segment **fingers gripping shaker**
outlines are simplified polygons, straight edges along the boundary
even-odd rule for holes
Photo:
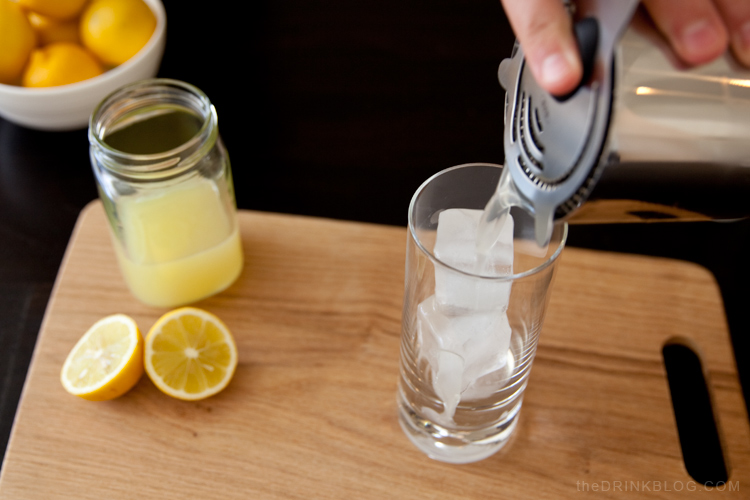
[[[696,68],[685,68],[674,57],[633,0],[581,0],[571,7],[578,46],[585,69],[581,85],[569,95],[556,98],[537,85],[525,61],[522,47],[517,44],[511,57],[501,62],[498,77],[506,91],[504,140],[505,162],[519,195],[532,207],[538,219],[596,223],[677,220],[734,219],[750,216],[750,71],[739,66],[729,53],[713,63]]]

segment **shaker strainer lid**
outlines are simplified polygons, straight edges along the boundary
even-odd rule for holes
[[[601,165],[600,159],[606,138],[611,111],[613,84],[614,49],[621,34],[628,25],[639,2],[635,0],[580,0],[573,7],[575,32],[584,67],[584,76],[581,84],[573,93],[562,97],[552,96],[539,86],[525,63],[522,46],[516,45],[511,58],[503,60],[499,67],[498,76],[501,84],[506,90],[504,142],[505,160],[517,189],[533,207],[537,217],[563,218],[577,208],[586,199],[598,176]]]

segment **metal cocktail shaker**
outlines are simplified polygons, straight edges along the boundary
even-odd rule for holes
[[[633,222],[648,220],[692,220],[744,218],[750,216],[750,71],[739,66],[730,55],[698,68],[682,68],[638,9],[638,0],[580,0],[573,9],[576,35],[584,66],[584,80],[576,91],[560,99],[539,88],[524,60],[522,47],[517,45],[511,57],[502,62],[497,75],[506,91],[504,144],[506,165],[520,194],[532,205],[538,215],[586,223]]]

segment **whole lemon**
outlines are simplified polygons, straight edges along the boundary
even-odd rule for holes
[[[141,0],[93,0],[85,9],[81,17],[80,36],[83,44],[87,48],[105,64],[114,66],[124,63],[138,52],[148,42],[156,27],[156,18],[148,6]]]
[[[20,5],[30,11],[46,16],[52,17],[58,19],[70,19],[79,14],[87,0],[17,0]]]
[[[78,24],[77,20],[60,20],[32,12],[28,12],[28,18],[30,23],[36,34],[39,45],[42,46],[57,42],[69,42],[78,43],[79,39],[78,30]]]
[[[21,76],[25,65],[36,43],[34,32],[28,20],[18,4],[7,0],[0,0],[0,83],[16,83]]]
[[[60,42],[51,44],[33,51],[23,75],[22,84],[26,87],[46,87],[70,84],[94,77],[102,73],[103,69],[97,60],[81,46],[67,42]]]

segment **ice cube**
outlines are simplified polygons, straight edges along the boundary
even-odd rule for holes
[[[435,393],[445,406],[444,416],[452,418],[454,410],[461,398],[461,393],[485,375],[501,370],[505,366],[511,338],[511,329],[505,311],[493,311],[461,316],[447,316],[437,303],[435,296],[431,296],[418,306],[417,323],[420,348],[419,357],[427,360],[431,370]]]
[[[462,390],[479,378],[502,368],[507,362],[507,353],[510,345],[511,333],[510,325],[505,311],[453,318],[452,329],[470,331],[474,334],[462,345],[462,351],[465,361]]]
[[[422,346],[421,351],[426,357],[441,350],[457,353],[464,361],[464,373],[465,379],[462,389],[474,380],[486,374],[499,369],[505,365],[511,337],[511,329],[505,311],[493,311],[460,316],[447,316],[436,302],[435,296],[431,296],[418,306],[418,332]],[[433,355],[427,359],[434,359]]]
[[[441,307],[450,314],[461,314],[479,311],[502,310],[507,309],[512,283],[466,275],[460,272],[496,277],[511,274],[513,263],[513,220],[510,215],[506,219],[498,239],[486,258],[481,259],[477,251],[477,233],[482,211],[466,209],[448,209],[439,214],[434,254],[439,260],[453,268],[435,265],[435,294]]]
[[[510,378],[512,377],[514,368],[514,361],[512,353],[509,350],[505,355],[507,361],[503,363],[503,367],[479,377],[471,382],[462,392],[461,396],[461,400],[466,401],[474,401],[489,398],[500,389],[508,387]]]
[[[443,350],[439,350],[435,359],[436,363],[433,369],[433,387],[438,397],[443,403],[444,407],[443,416],[447,419],[452,419],[461,397],[462,374],[464,369],[464,362],[462,358],[455,353]]]

